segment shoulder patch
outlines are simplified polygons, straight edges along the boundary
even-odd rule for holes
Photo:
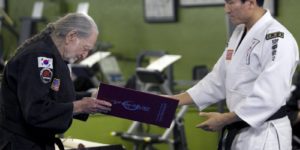
[[[52,58],[42,57],[38,57],[38,67],[41,68],[48,68],[53,69],[53,59]]]
[[[272,32],[274,33],[270,33],[266,35],[265,39],[268,40],[279,37],[282,38],[284,38],[284,33],[282,32]]]
[[[54,78],[51,85],[51,89],[57,92],[59,91],[60,83],[60,79]]]
[[[51,69],[47,68],[43,68],[40,72],[40,77],[43,83],[47,84],[48,83],[52,80],[53,72],[52,73]]]

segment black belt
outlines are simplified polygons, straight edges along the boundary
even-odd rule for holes
[[[54,141],[54,143],[58,146],[59,150],[64,150],[64,147],[62,141],[61,142],[60,138],[55,138]]]
[[[225,126],[224,127],[222,130],[221,135],[219,140],[218,149],[218,150],[222,150],[223,146],[225,147],[225,150],[230,150],[231,148],[232,143],[235,137],[240,130],[246,127],[249,127],[250,125],[243,121],[239,121]],[[287,115],[287,110],[286,106],[282,106],[279,110],[268,119],[266,120],[268,121],[278,119],[283,117]],[[225,139],[224,140],[224,135],[225,131],[227,131],[227,135]]]

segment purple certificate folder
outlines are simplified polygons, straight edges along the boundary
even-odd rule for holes
[[[105,112],[103,113],[106,114],[111,115],[119,117],[137,121],[157,125],[163,127],[168,128],[174,118],[175,112],[178,105],[178,100],[148,93],[138,91],[124,88],[106,84],[101,83],[98,94],[98,99],[109,101],[112,105],[111,111]]]

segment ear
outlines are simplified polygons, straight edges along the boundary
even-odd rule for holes
[[[247,0],[247,1],[250,5],[251,9],[252,8],[255,6],[257,6],[257,1],[255,0]]]
[[[77,40],[78,36],[77,35],[77,31],[75,30],[71,30],[71,31],[67,33],[66,38],[65,36],[66,44],[67,44],[76,40]]]

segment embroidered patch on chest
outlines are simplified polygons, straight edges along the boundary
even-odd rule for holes
[[[58,90],[59,92],[60,83],[60,79],[54,78],[52,82],[51,87],[52,90],[57,92]]]
[[[50,70],[52,69],[47,68],[43,68],[40,72],[40,77],[43,83],[45,83],[45,84],[50,82],[52,78],[53,74],[54,73]]]
[[[267,34],[265,38],[267,39],[265,40],[268,40],[280,37],[280,38],[284,38],[284,33],[282,32],[273,32],[275,33],[271,33]]]
[[[38,67],[41,68],[48,68],[53,69],[53,59],[52,58],[42,57],[38,57]]]
[[[233,55],[233,49],[228,49],[226,55],[226,60],[231,60]]]

